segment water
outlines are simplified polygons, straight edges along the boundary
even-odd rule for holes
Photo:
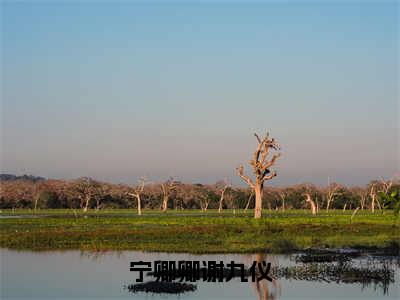
[[[391,263],[390,267],[394,269],[394,283],[389,284],[386,291],[380,287],[373,284],[364,287],[361,283],[330,283],[314,281],[287,279],[281,279],[271,282],[263,281],[258,293],[254,282],[240,282],[239,278],[233,279],[229,282],[217,283],[197,282],[197,291],[178,295],[131,293],[123,286],[134,283],[139,273],[130,272],[130,261],[180,260],[207,261],[214,260],[228,262],[232,260],[238,263],[243,263],[248,266],[256,259],[257,255],[203,255],[152,253],[145,253],[134,251],[96,253],[83,253],[79,251],[62,251],[42,252],[14,251],[1,249],[1,299],[92,299],[96,298],[107,299],[146,299],[150,300],[167,299],[293,299],[398,299],[400,295],[399,283],[400,279],[398,263]],[[292,266],[297,264],[289,256],[279,255],[267,255],[262,258],[273,265]],[[151,278],[145,276],[145,281]]]

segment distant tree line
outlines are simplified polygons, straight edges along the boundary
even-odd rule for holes
[[[35,182],[45,180],[45,178],[43,177],[35,176],[31,175],[27,175],[25,174],[21,176],[19,176],[12,174],[0,174],[0,181],[19,180],[17,179],[25,180],[29,180]]]
[[[59,180],[28,176],[0,175],[0,209],[29,208],[33,209],[48,208],[59,208],[80,209],[86,212],[90,209],[119,208],[132,208],[141,213],[141,208],[162,210],[173,209],[181,210],[188,209],[200,209],[204,211],[208,209],[216,209],[220,211],[227,209],[253,209],[255,204],[253,190],[249,188],[231,186],[225,181],[220,181],[214,184],[187,184],[177,181],[172,178],[160,183],[148,183],[143,179],[135,186],[102,182],[86,177],[70,180]],[[272,210],[302,209],[310,207],[309,198],[314,204],[316,210],[343,209],[361,209],[378,210],[383,208],[378,196],[382,192],[387,194],[400,190],[400,180],[381,180],[371,181],[368,185],[360,187],[348,187],[334,183],[324,186],[318,186],[311,184],[301,184],[284,187],[264,187],[263,207]]]

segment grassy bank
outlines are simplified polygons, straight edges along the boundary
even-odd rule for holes
[[[351,220],[351,212],[333,211],[328,213],[322,212],[318,217],[312,217],[309,211],[297,210],[282,212],[264,211],[264,217],[260,220],[253,219],[251,210],[246,214],[241,211],[234,214],[231,210],[218,214],[215,210],[204,213],[197,211],[171,211],[164,213],[157,211],[144,211],[144,215],[139,218],[134,210],[106,210],[98,212],[92,211],[86,214],[79,211],[63,210],[41,210],[36,213],[28,210],[3,210],[0,215],[0,247],[13,249],[40,250],[72,249],[93,250],[121,250],[125,249],[151,251],[206,253],[233,253],[254,252],[267,249],[272,252],[281,253],[308,247],[384,247],[393,243],[400,243],[400,222],[389,212],[372,214],[365,211],[360,212]]]

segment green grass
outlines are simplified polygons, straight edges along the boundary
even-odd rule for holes
[[[308,210],[290,210],[285,212],[265,211],[261,220],[252,219],[252,210],[245,214],[241,211],[233,215],[232,210],[226,210],[221,214],[212,210],[205,213],[193,210],[176,211],[172,210],[165,213],[145,209],[143,216],[138,217],[135,210],[114,210],[90,211],[85,215],[81,211],[63,210],[39,210],[36,214],[31,210],[2,210],[1,216],[25,216],[21,218],[0,218],[0,247],[13,249],[40,250],[70,249],[93,250],[120,250],[129,249],[133,250],[202,253],[248,253],[267,249],[272,252],[281,253],[308,247],[384,247],[394,243],[399,244],[400,236],[400,221],[390,212],[372,214],[366,211],[359,212],[350,223],[351,212],[331,211],[327,215],[324,211],[314,218]]]

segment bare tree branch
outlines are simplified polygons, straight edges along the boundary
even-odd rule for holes
[[[269,180],[276,176],[277,176],[277,175],[276,171],[273,171],[270,175],[266,176],[263,177],[263,181]]]
[[[135,187],[133,192],[129,192],[126,194],[137,199],[138,215],[140,215],[142,214],[141,209],[141,194],[143,193],[146,182],[146,178],[145,177],[141,177],[140,181],[139,179],[139,184]]]
[[[262,140],[256,133],[254,134],[258,142],[258,144],[253,154],[253,159],[249,162],[253,169],[253,173],[255,176],[255,181],[251,180],[249,177],[244,174],[244,169],[242,165],[237,168],[237,172],[240,177],[254,190],[256,201],[255,218],[261,218],[263,185],[264,181],[269,180],[276,176],[278,174],[274,171],[271,171],[270,168],[275,164],[277,159],[280,157],[280,153],[275,153],[269,161],[267,158],[270,153],[270,149],[279,150],[280,146],[278,144],[274,139],[269,137],[268,131]]]
[[[248,176],[244,175],[244,170],[243,166],[239,166],[241,167],[237,168],[238,175],[251,187],[254,188],[255,186],[251,179]]]

